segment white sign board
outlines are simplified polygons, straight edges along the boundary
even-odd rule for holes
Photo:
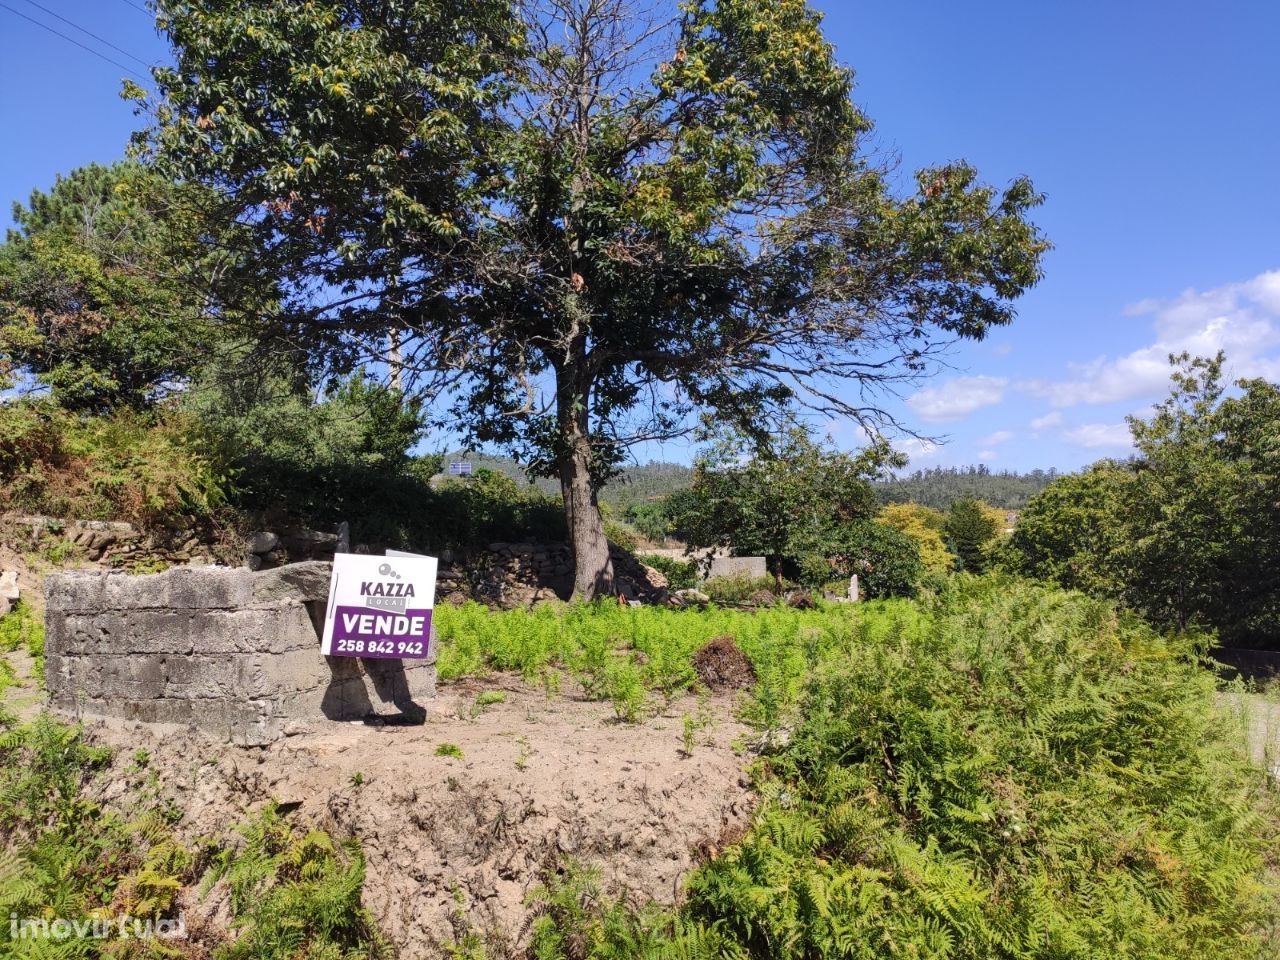
[[[336,656],[418,659],[428,657],[438,560],[434,558],[389,551],[387,557],[339,553],[334,558],[322,642],[322,654]]]

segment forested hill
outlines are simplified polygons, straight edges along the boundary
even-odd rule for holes
[[[1060,475],[1056,470],[1036,470],[1026,473],[1008,471],[992,472],[985,465],[922,470],[874,485],[881,503],[913,502],[946,511],[955,500],[968,496],[975,497],[999,508],[1020,510],[1037,493]],[[692,485],[692,467],[676,463],[651,462],[646,464],[630,466],[606,485],[600,497],[603,501],[616,505],[659,498]],[[467,460],[476,469],[483,467],[507,475],[522,484],[529,483],[524,468],[513,459],[497,455],[456,451],[446,455],[446,461]],[[534,485],[544,493],[559,495],[558,482],[540,478]]]
[[[1003,471],[995,474],[984,466],[937,468],[923,470],[875,484],[879,499],[885,503],[912,502],[945,511],[958,499],[971,496],[1003,509],[1022,509],[1031,498],[1059,476],[1056,470],[1036,470],[1026,473]]]
[[[606,485],[600,497],[603,501],[615,504],[658,498],[689,486],[692,482],[693,469],[687,465],[659,462],[627,466],[621,474]],[[513,459],[497,455],[455,452],[447,455],[446,461],[467,460],[476,468],[487,468],[506,475],[523,484],[528,482],[524,468]],[[558,482],[548,479],[539,479],[533,484],[545,493],[556,495],[560,493]]]

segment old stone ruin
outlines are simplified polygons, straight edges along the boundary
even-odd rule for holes
[[[244,745],[263,745],[331,721],[421,722],[435,689],[434,645],[427,660],[380,660],[322,656],[319,637],[330,577],[330,563],[310,561],[264,571],[243,568],[181,567],[145,576],[94,570],[50,574],[46,579],[46,682],[54,708],[75,716],[199,729],[217,738]]]

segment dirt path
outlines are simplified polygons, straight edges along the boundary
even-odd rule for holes
[[[730,698],[678,699],[642,725],[619,725],[610,706],[564,694],[552,699],[513,677],[442,685],[424,727],[336,725],[323,734],[291,738],[263,750],[220,746],[192,733],[160,741],[141,726],[94,727],[95,736],[121,748],[116,763],[125,768],[139,749],[149,751],[148,767],[159,776],[158,802],[170,801],[186,813],[178,828],[186,837],[219,836],[270,797],[336,833],[357,835],[367,856],[366,902],[406,958],[441,956],[441,947],[469,929],[488,935],[497,947],[519,941],[526,931],[525,899],[544,871],[566,856],[599,866],[610,888],[671,904],[692,865],[747,822],[752,804],[741,743],[749,731],[734,720]],[[136,786],[111,771],[102,799],[136,806]],[[682,752],[684,714],[710,721],[698,734],[692,757]],[[479,707],[476,697],[483,692],[501,693],[506,701]],[[461,758],[436,753],[443,743],[458,748]],[[219,912],[216,896],[196,910]]]

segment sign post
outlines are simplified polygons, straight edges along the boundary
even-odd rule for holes
[[[384,556],[336,554],[333,564],[322,642],[322,653],[326,655],[392,659],[421,659],[429,656],[431,625],[438,562],[436,558],[398,553]]]

